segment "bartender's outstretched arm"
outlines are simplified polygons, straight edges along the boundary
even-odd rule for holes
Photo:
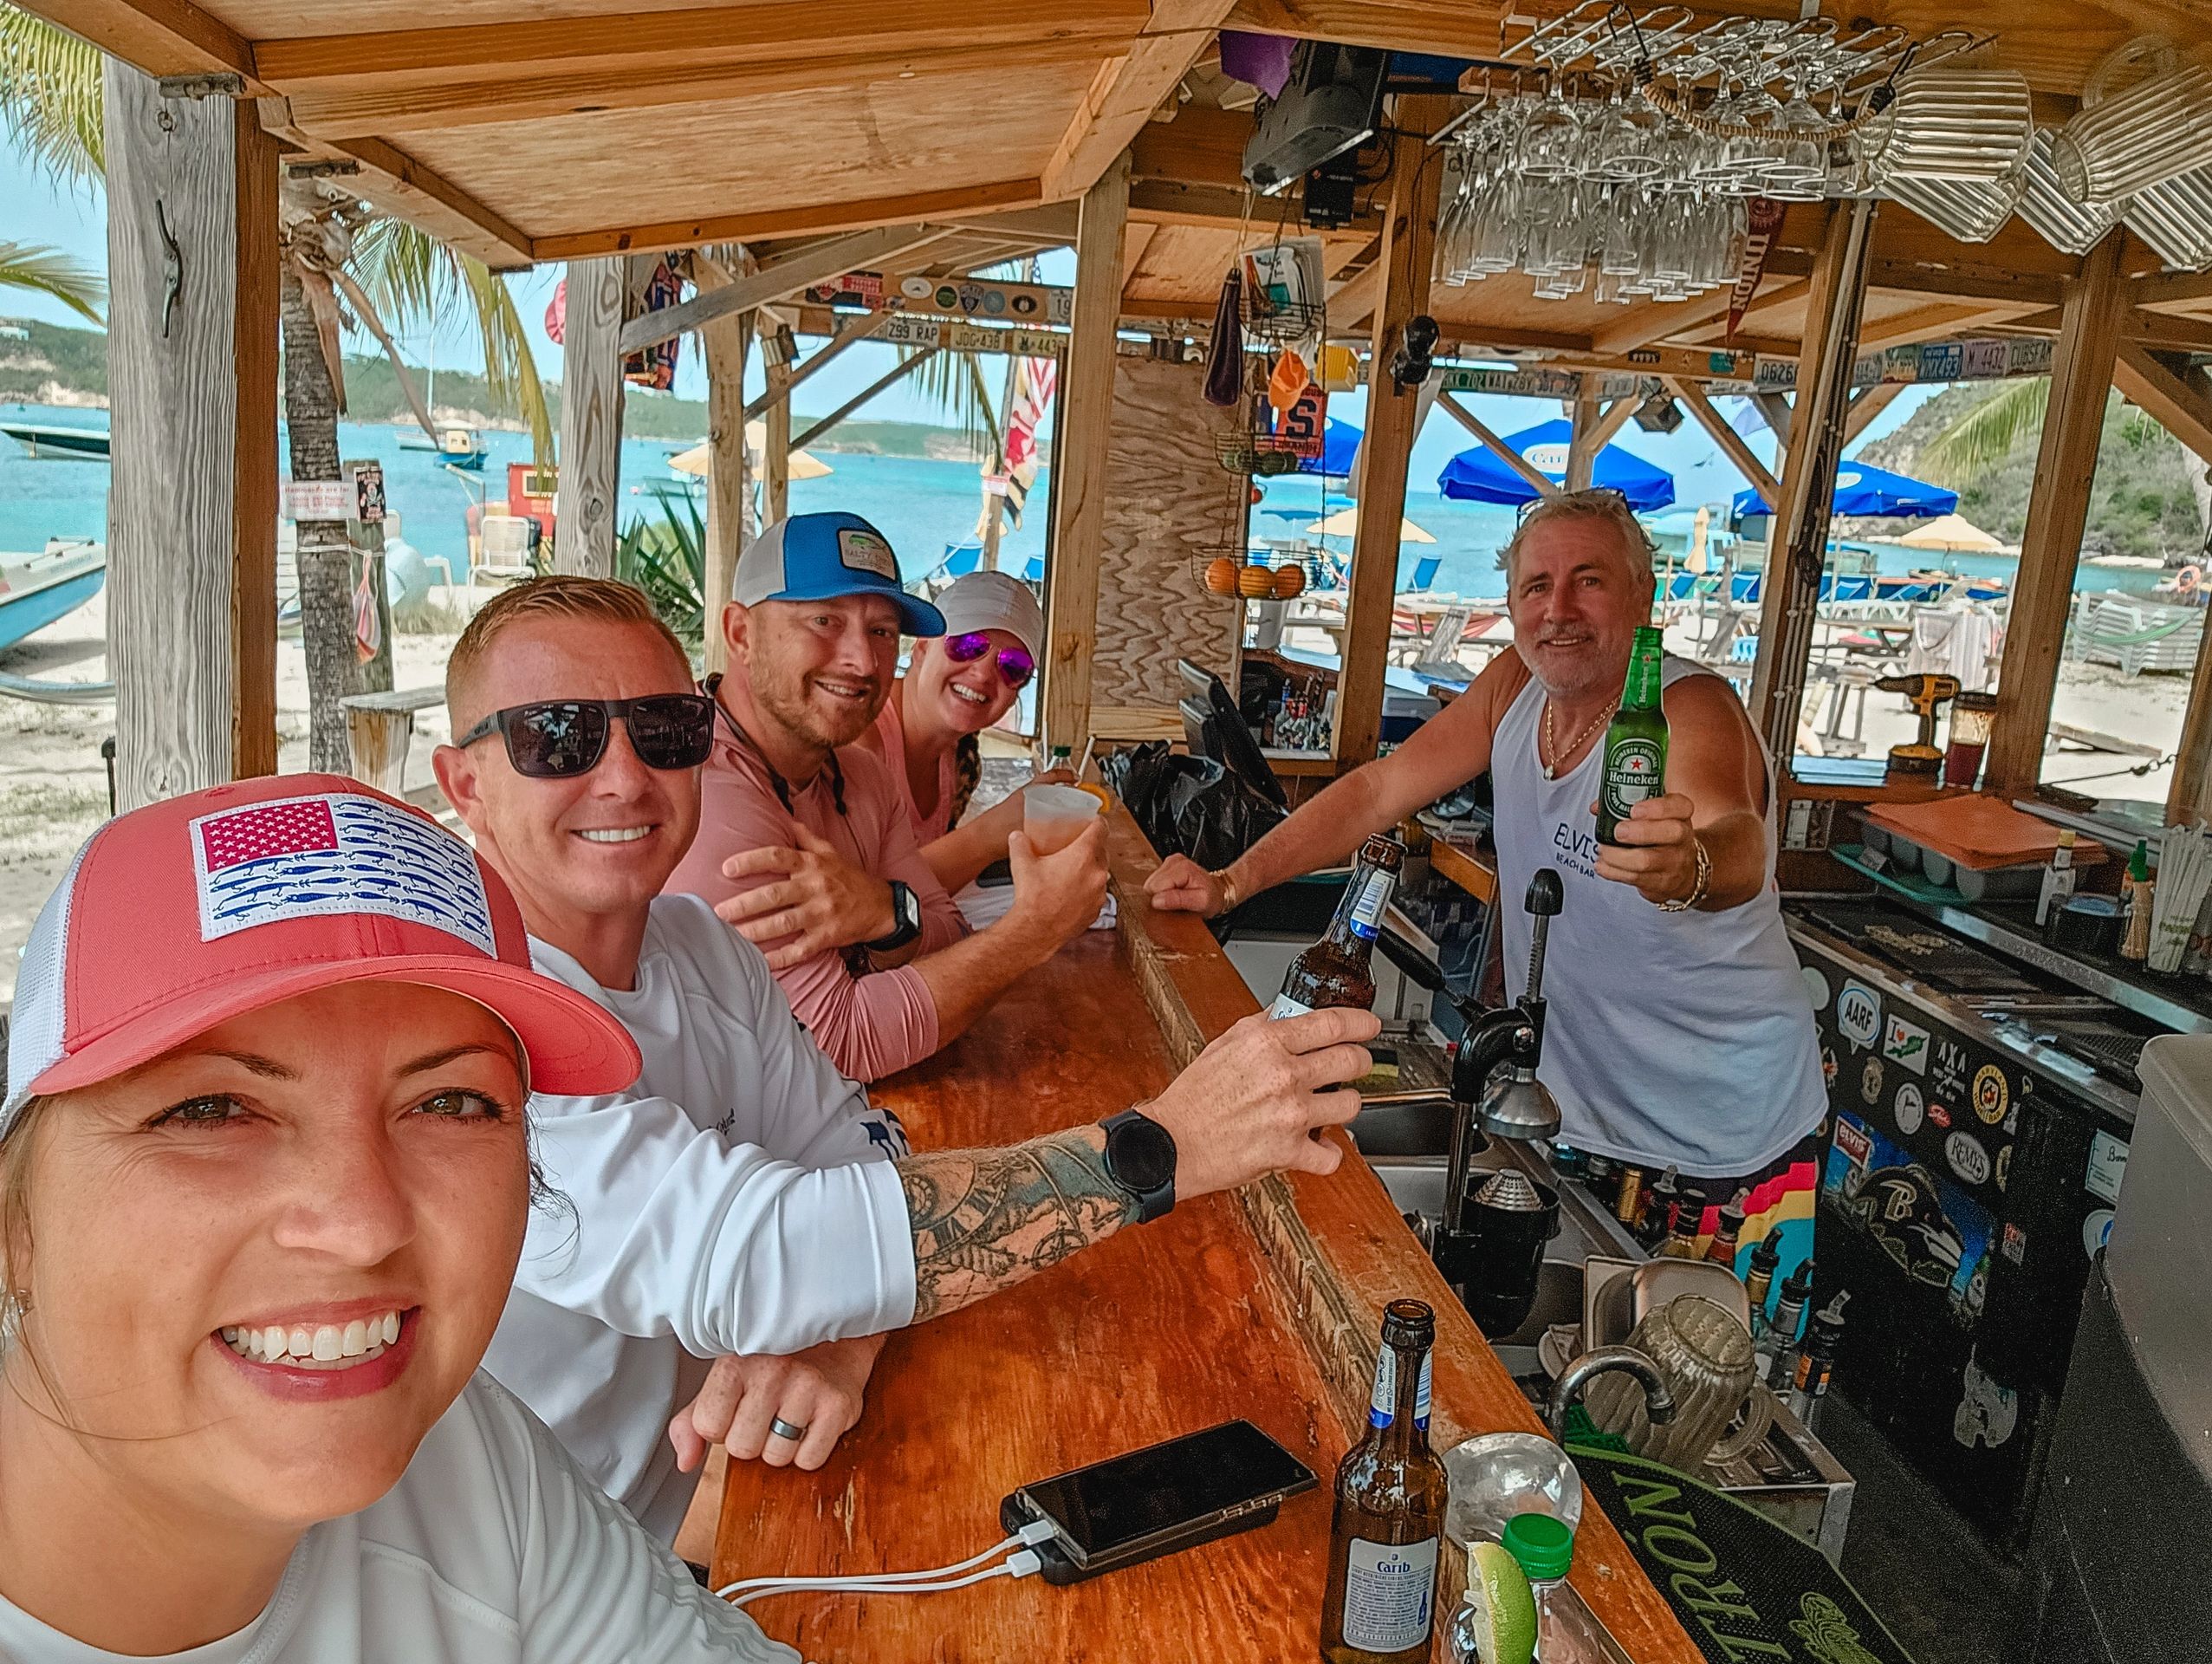
[[[1182,855],[1170,855],[1148,879],[1146,887],[1156,907],[1213,915],[1266,888],[1343,860],[1369,837],[1487,770],[1498,720],[1529,676],[1516,653],[1499,653],[1463,694],[1386,757],[1352,770],[1304,804],[1227,868],[1211,873]]]

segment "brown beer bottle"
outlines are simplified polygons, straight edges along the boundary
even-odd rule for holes
[[[1270,1018],[1289,1017],[1315,1010],[1339,1007],[1372,1008],[1375,997],[1370,956],[1406,856],[1403,844],[1394,838],[1378,834],[1367,839],[1326,935],[1301,953],[1290,965],[1278,997],[1268,1013]]]
[[[1433,1310],[1423,1302],[1402,1298],[1386,1306],[1366,1434],[1346,1455],[1338,1470],[1319,1650],[1328,1664],[1414,1664],[1429,1657],[1440,1548],[1447,1498],[1447,1473],[1428,1443],[1431,1352],[1435,1331]]]

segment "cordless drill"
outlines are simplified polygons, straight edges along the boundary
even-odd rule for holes
[[[1888,676],[1875,682],[1877,689],[1904,694],[1921,719],[1917,741],[1892,747],[1888,755],[1886,778],[1935,779],[1941,772],[1944,754],[1934,744],[1939,707],[1959,695],[1962,685],[1958,679],[1949,675],[1923,673]]]

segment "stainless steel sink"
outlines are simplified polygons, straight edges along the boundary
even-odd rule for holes
[[[1369,1099],[1347,1129],[1356,1147],[1368,1158],[1444,1157],[1450,1150],[1453,1122],[1458,1111],[1447,1097],[1435,1092],[1391,1095],[1404,1100],[1394,1102],[1388,1097]]]
[[[1401,1213],[1423,1215],[1433,1221],[1442,1217],[1446,1184],[1446,1165],[1442,1157],[1429,1155],[1391,1155],[1367,1152],[1369,1162]],[[1580,1262],[1592,1256],[1623,1253],[1629,1240],[1586,1202],[1569,1186],[1560,1215],[1560,1229],[1547,1251],[1549,1255],[1573,1263],[1579,1284]],[[1473,1182],[1479,1184],[1482,1174],[1516,1165],[1543,1183],[1551,1184],[1550,1176],[1529,1162],[1515,1160],[1509,1141],[1498,1141],[1472,1165]],[[1580,1321],[1579,1292],[1574,1313],[1559,1321]]]

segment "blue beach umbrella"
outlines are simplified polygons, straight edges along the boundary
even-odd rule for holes
[[[1846,460],[1839,465],[1833,510],[1836,515],[1929,519],[1956,511],[1959,499],[1956,491],[1904,477],[1865,463]],[[1771,513],[1755,490],[1746,488],[1732,499],[1733,513],[1739,517]]]
[[[1321,457],[1301,459],[1298,472],[1346,478],[1351,473],[1362,433],[1361,430],[1334,418],[1329,418],[1326,424]]]
[[[1438,488],[1445,497],[1515,505],[1534,500],[1539,492],[1486,446],[1478,445],[1453,457],[1438,477]],[[1675,500],[1673,476],[1617,445],[1608,445],[1599,452],[1593,466],[1593,484],[1619,491],[1635,512],[1649,512],[1670,506]],[[1506,437],[1505,443],[1547,477],[1563,484],[1573,426],[1564,419],[1554,419]]]

